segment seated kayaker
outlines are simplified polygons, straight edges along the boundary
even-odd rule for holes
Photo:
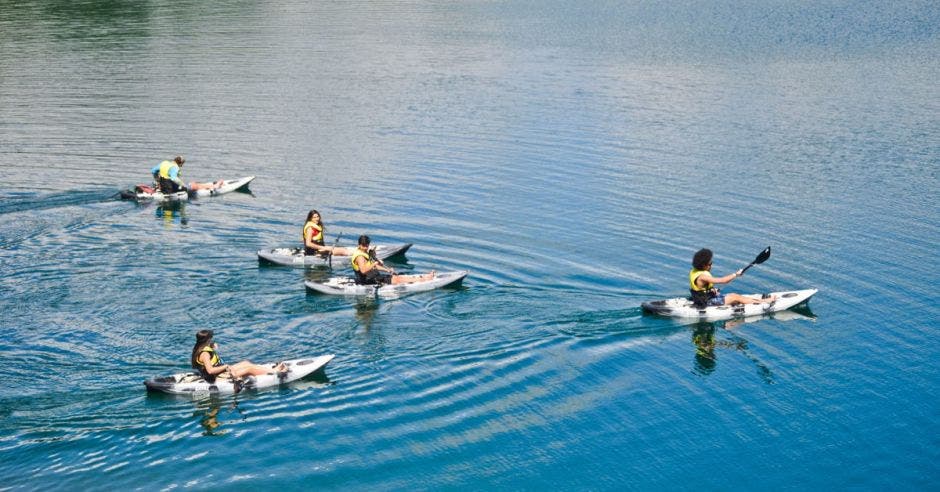
[[[417,275],[399,275],[392,269],[385,266],[383,262],[375,257],[375,251],[369,248],[371,241],[367,235],[361,235],[358,240],[358,245],[350,257],[357,284],[363,285],[386,284],[401,284],[432,280],[436,275],[433,270],[429,274]]]
[[[325,256],[331,252],[335,256],[350,256],[353,252],[353,248],[348,248],[333,246],[326,246],[324,240],[324,232],[325,228],[320,215],[318,211],[314,209],[309,211],[303,228],[302,235],[304,246],[305,255],[317,255]]]
[[[186,189],[186,185],[181,178],[181,168],[186,160],[181,156],[176,156],[172,161],[166,160],[151,169],[152,174],[158,190],[165,194],[172,194]]]
[[[227,372],[235,379],[250,375],[281,374],[285,373],[288,369],[285,364],[281,363],[274,368],[255,364],[246,360],[230,365],[222,363],[217,351],[218,345],[213,341],[213,330],[202,330],[196,333],[196,342],[193,348],[191,359],[191,364],[193,368],[198,370],[202,376],[207,382],[212,383],[223,373]]]
[[[726,284],[743,275],[743,270],[739,270],[731,274],[721,277],[714,277],[711,273],[713,254],[711,250],[704,248],[695,253],[692,262],[693,267],[689,274],[689,282],[692,302],[698,307],[740,304],[757,304],[775,301],[774,296],[763,299],[757,299],[733,293],[721,294],[719,290],[714,287],[715,284]]]

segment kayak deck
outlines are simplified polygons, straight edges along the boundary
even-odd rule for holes
[[[316,255],[306,255],[302,248],[283,247],[279,248],[266,249],[256,251],[259,261],[275,265],[305,268],[331,265],[337,267],[346,267],[350,266],[349,256],[338,256],[334,255],[331,259],[326,256]],[[375,247],[377,257],[382,260],[397,256],[403,255],[413,246],[412,242],[388,245],[379,245]]]
[[[148,391],[158,392],[181,395],[191,395],[195,397],[217,394],[231,394],[246,390],[254,390],[286,384],[303,378],[321,369],[336,356],[330,354],[322,356],[282,361],[289,368],[285,374],[269,374],[242,378],[237,388],[232,379],[225,377],[219,377],[213,383],[209,383],[199,374],[192,372],[180,373],[169,376],[148,378],[144,383]],[[265,364],[274,368],[278,363]]]
[[[360,296],[373,296],[394,298],[413,293],[424,292],[440,288],[458,286],[467,275],[469,271],[453,271],[449,272],[437,272],[434,278],[430,280],[396,285],[387,284],[365,285],[356,284],[354,277],[342,276],[332,277],[324,282],[305,281],[305,285],[308,290],[322,294],[333,295]]]
[[[247,189],[248,185],[255,179],[255,176],[247,176],[241,178],[230,180],[222,180],[222,184],[219,188],[205,189],[200,189],[189,193],[185,190],[170,194],[165,194],[152,188],[148,185],[143,184],[135,186],[134,190],[126,190],[121,193],[121,198],[126,200],[149,201],[186,201],[193,197],[197,197],[202,198],[223,195],[241,189]]]
[[[742,304],[731,306],[709,306],[702,308],[696,307],[689,298],[677,298],[643,302],[641,305],[644,311],[657,315],[678,318],[709,320],[718,320],[761,315],[785,310],[806,303],[819,289],[806,289],[806,290],[771,292],[770,295],[776,296],[776,300],[772,302],[763,302],[756,304]],[[753,294],[744,296],[754,299],[763,299],[763,294]]]

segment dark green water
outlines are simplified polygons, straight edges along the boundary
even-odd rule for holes
[[[930,489],[939,477],[937,322],[938,164],[940,160],[940,15],[930,2],[745,3],[469,2],[0,2],[0,155],[6,162],[0,193],[0,365],[0,489],[451,489]],[[463,287],[385,301],[308,296],[302,281],[325,273],[259,266],[256,249],[297,244],[304,215],[312,207],[325,215],[328,239],[368,233],[378,242],[415,242],[399,271],[471,270]],[[683,295],[691,256],[701,246],[716,250],[715,269],[723,275],[743,266],[769,244],[774,255],[727,289],[744,293],[818,287],[809,309],[735,323],[684,324],[641,314],[643,300]],[[337,354],[324,373],[278,390],[198,401],[145,394],[143,379],[185,370],[195,330],[213,328],[227,359],[274,360],[327,353]],[[251,190],[168,208],[117,201],[115,192],[148,179],[149,167],[176,154],[186,155],[185,177],[202,181],[257,174]]]

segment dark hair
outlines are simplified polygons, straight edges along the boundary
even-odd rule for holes
[[[315,209],[311,209],[308,213],[307,217],[305,222],[309,222],[314,214],[319,215],[321,214]],[[317,226],[322,226],[322,215],[321,217],[317,222]]]
[[[703,270],[712,261],[713,253],[710,249],[704,248],[696,252],[694,256],[692,261],[692,265],[695,269],[699,270]]]
[[[200,367],[197,361],[199,355],[204,347],[212,343],[214,334],[212,330],[205,329],[197,332],[196,335],[196,342],[193,348],[191,359],[191,366],[194,368],[199,369]]]
[[[360,246],[364,246],[368,247],[371,242],[370,237],[364,234],[358,237],[358,245]]]
[[[177,156],[174,158],[174,162],[175,162],[179,165],[183,165],[185,162],[185,158],[184,158],[181,156]]]

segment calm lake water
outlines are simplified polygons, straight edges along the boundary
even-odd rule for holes
[[[0,155],[6,162],[0,193],[0,366],[0,489],[629,489],[932,489],[940,479],[940,349],[938,345],[940,105],[940,14],[935,3],[835,1],[821,3],[468,1],[390,2],[0,2]],[[389,301],[307,295],[302,281],[329,273],[258,265],[256,249],[298,244],[303,217],[312,207],[324,214],[329,242],[369,233],[375,241],[416,243],[396,268],[407,271],[468,269],[464,286]],[[742,322],[687,324],[642,314],[642,301],[685,295],[690,256],[701,246],[714,249],[717,274],[740,269],[769,244],[774,256],[725,289],[744,293],[818,287],[808,309]],[[323,373],[280,389],[198,401],[146,394],[143,379],[186,370],[195,330],[213,328],[225,358],[263,362],[329,353],[337,355]],[[116,192],[149,179],[149,167],[177,154],[186,155],[185,177],[203,181],[257,174],[250,191],[170,207],[119,201]]]

